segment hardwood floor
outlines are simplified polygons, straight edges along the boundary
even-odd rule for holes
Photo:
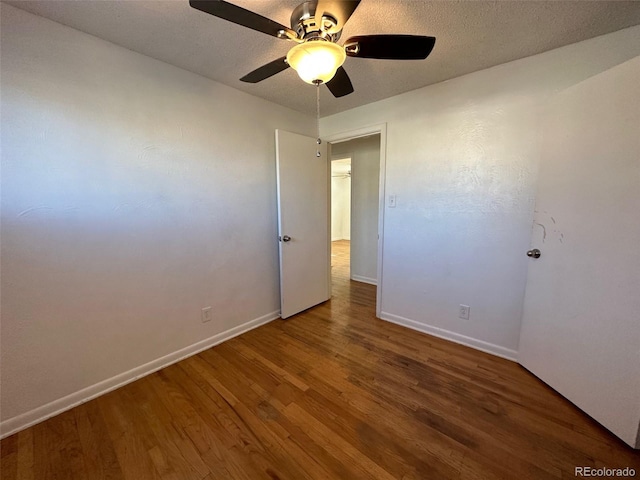
[[[1,442],[1,479],[174,479],[498,479],[574,478],[574,466],[609,467],[633,467],[640,476],[640,453],[629,448],[515,363],[375,319],[375,286],[349,281],[343,244],[336,243],[333,261],[334,299],[286,321],[277,320],[7,438]]]

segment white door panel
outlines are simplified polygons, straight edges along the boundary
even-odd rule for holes
[[[281,308],[281,317],[286,318],[327,300],[330,298],[329,187],[329,167],[326,144],[321,145],[321,157],[316,157],[317,147],[316,139],[276,129],[276,149],[280,262]]]
[[[640,76],[640,57],[582,82],[554,96],[547,105],[542,116],[542,157],[531,248],[541,249],[541,257],[530,261],[519,350],[519,362],[630,445],[635,446],[640,418],[640,94],[637,81]]]

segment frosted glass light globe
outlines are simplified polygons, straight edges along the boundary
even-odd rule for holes
[[[325,83],[332,79],[338,69],[344,62],[346,58],[346,54],[343,47],[331,42],[317,40],[295,45],[288,53],[286,58],[289,65],[296,70],[301,79],[306,82],[312,84],[320,82]]]

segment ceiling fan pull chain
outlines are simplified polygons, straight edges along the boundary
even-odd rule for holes
[[[316,82],[316,115],[317,137],[317,142],[318,146],[316,154],[317,158],[321,156],[320,147],[321,143],[320,134],[320,82]]]

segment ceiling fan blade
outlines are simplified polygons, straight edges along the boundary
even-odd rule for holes
[[[330,33],[336,33],[341,30],[359,5],[360,0],[318,0],[315,12],[315,17],[326,15],[333,17],[337,22],[336,26],[328,31]]]
[[[436,37],[408,35],[368,35],[364,36],[357,36],[349,38],[344,44],[347,56],[362,58],[406,60],[414,60],[425,59],[431,52],[435,44]]]
[[[287,27],[260,15],[222,0],[189,0],[190,6],[198,10],[248,28],[279,38],[284,38],[278,34],[282,31],[288,32],[296,38],[297,34]]]
[[[339,67],[336,72],[335,76],[328,82],[326,84],[328,88],[331,92],[336,98],[342,97],[354,92],[354,89],[347,73],[343,67]]]
[[[246,75],[239,80],[249,83],[257,83],[270,77],[290,67],[286,60],[286,56],[285,56],[264,65]]]

